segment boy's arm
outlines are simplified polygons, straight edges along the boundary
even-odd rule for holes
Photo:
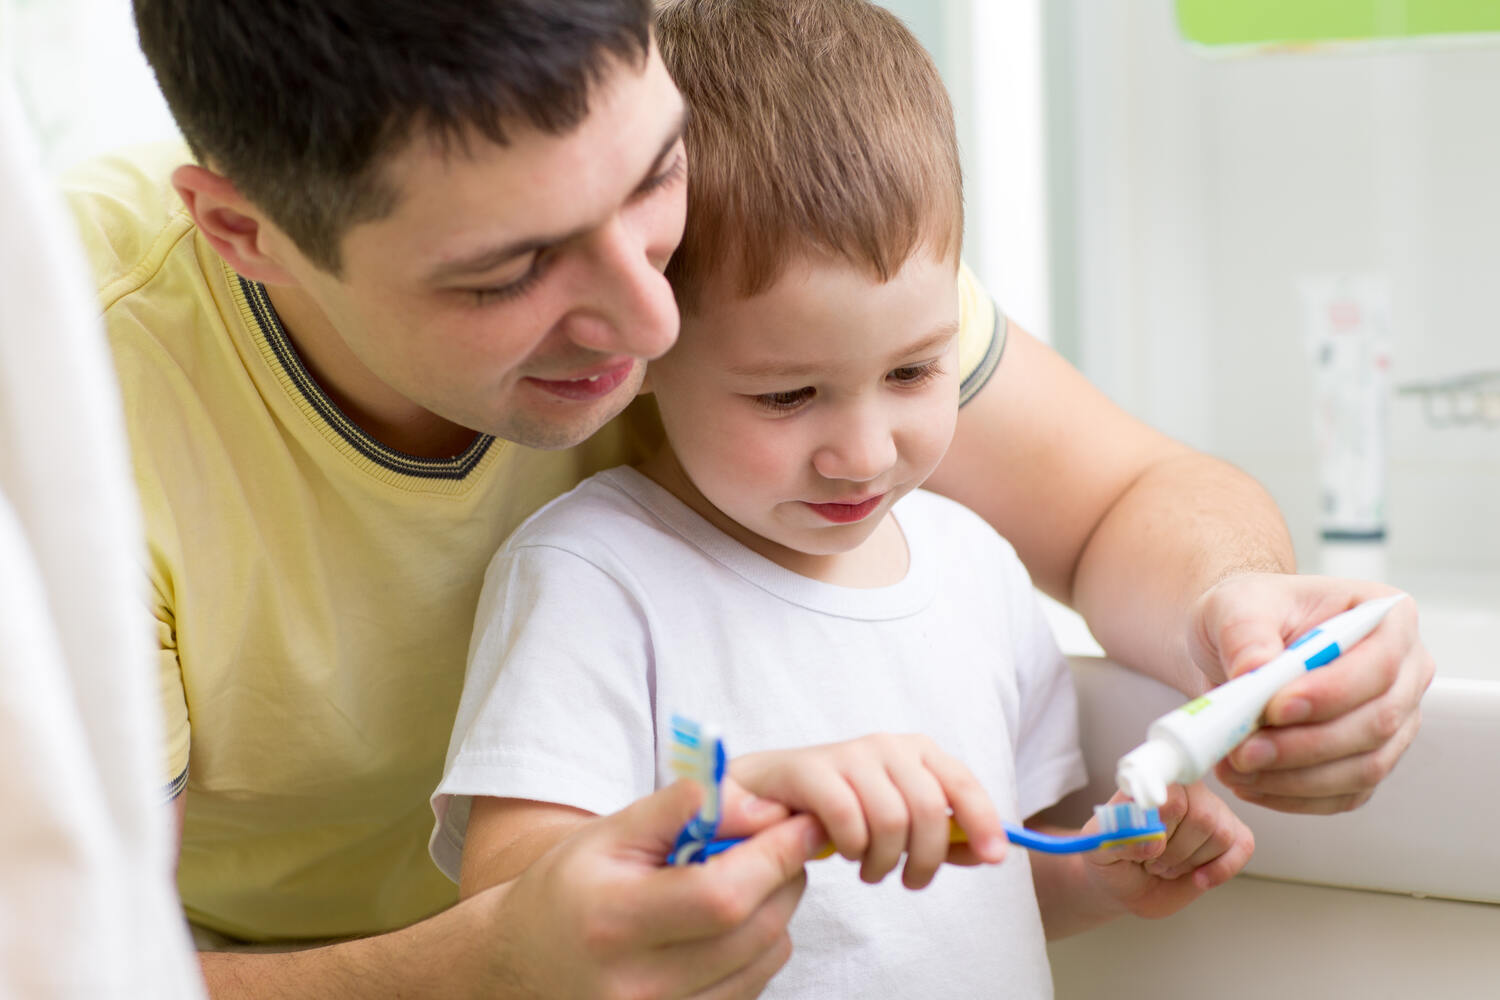
[[[1014,545],[1039,587],[1078,608],[1111,658],[1190,694],[1269,659],[1298,633],[1386,588],[1350,581],[1297,575],[1287,530],[1272,500],[1252,479],[1228,465],[1173,441],[1119,409],[1058,355],[1010,323],[1003,356],[987,384],[963,407],[952,449],[927,485],[977,511]],[[1432,675],[1432,660],[1417,636],[1415,607],[1406,601],[1357,650],[1278,695],[1268,708],[1270,727],[1232,759],[1254,782],[1234,782],[1237,795],[1288,812],[1329,812],[1352,808],[1367,799],[1416,735],[1419,701]]]
[[[1052,940],[1087,930],[1127,913],[1149,918],[1166,917],[1238,874],[1253,853],[1254,841],[1250,830],[1220,799],[1199,782],[1189,786],[1172,786],[1168,801],[1158,812],[1167,830],[1167,838],[1082,854],[1062,855],[1035,853],[1030,857],[1034,885],[1047,939]],[[1045,811],[1028,822],[1028,826],[1044,831],[1070,834],[1076,831],[1050,825]],[[1097,828],[1093,819],[1083,830],[1088,833]],[[1111,801],[1124,801],[1118,794]]]
[[[472,801],[463,850],[459,883],[460,897],[466,899],[487,888],[516,878],[538,858],[595,814],[569,806],[523,799],[476,796]]]

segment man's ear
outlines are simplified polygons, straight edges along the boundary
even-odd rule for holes
[[[242,197],[230,180],[202,166],[189,164],[180,166],[171,175],[172,183],[200,230],[213,247],[238,274],[255,281],[275,285],[294,284],[294,280],[278,261],[264,249],[264,220],[258,210]]]

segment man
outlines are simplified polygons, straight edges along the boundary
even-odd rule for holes
[[[198,927],[235,940],[360,940],[286,954],[204,954],[204,971],[214,996],[565,995],[753,996],[785,958],[784,927],[819,830],[753,798],[737,817],[743,829],[769,826],[733,866],[660,872],[669,833],[694,807],[686,790],[669,790],[577,833],[516,881],[460,904],[426,856],[427,798],[439,774],[483,566],[518,520],[592,470],[635,457],[654,432],[648,413],[610,422],[632,399],[645,361],[672,345],[677,313],[661,271],[682,233],[682,104],[649,40],[647,4],[622,0],[387,0],[282,0],[245,7],[199,0],[136,0],[142,44],[195,156],[104,164],[73,186],[123,387],[149,535],[171,784],[182,829],[179,887]],[[1112,407],[1054,354],[1001,321],[969,286],[963,368],[971,392],[952,455],[931,482],[984,514],[1015,543],[1039,583],[1079,605],[1112,655],[1190,689],[1254,662],[1298,627],[1365,595],[1369,587],[1292,577],[1286,530],[1264,492],[1233,470],[1164,439]],[[1270,737],[1280,770],[1255,771],[1259,800],[1305,811],[1344,808],[1365,797],[1410,741],[1430,667],[1409,612],[1272,713],[1276,723],[1305,702],[1307,724]]]

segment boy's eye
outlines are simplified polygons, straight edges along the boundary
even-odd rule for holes
[[[934,361],[918,365],[901,367],[893,370],[888,374],[888,378],[900,385],[908,387],[919,385],[943,373],[938,362]]]
[[[815,390],[811,387],[803,387],[798,389],[763,394],[753,397],[756,403],[764,408],[776,411],[792,410],[800,406],[814,396]]]

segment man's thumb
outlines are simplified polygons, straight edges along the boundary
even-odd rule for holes
[[[695,782],[683,779],[638,800],[611,818],[611,824],[622,837],[624,844],[665,861],[682,828],[696,814],[702,799],[702,789]]]

